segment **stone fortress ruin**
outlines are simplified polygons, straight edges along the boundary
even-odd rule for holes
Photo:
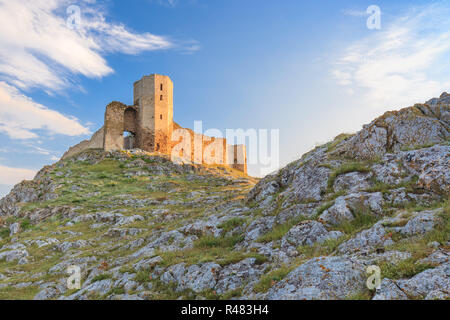
[[[134,83],[134,104],[130,106],[116,101],[110,103],[106,108],[104,126],[95,133],[90,140],[86,140],[70,148],[62,157],[64,159],[88,149],[102,149],[106,151],[136,149],[141,149],[150,153],[157,152],[182,158],[197,164],[220,165],[228,166],[237,170],[247,173],[246,145],[230,145],[225,138],[209,137],[191,130],[183,128],[173,121],[173,84],[169,76],[151,74]]]

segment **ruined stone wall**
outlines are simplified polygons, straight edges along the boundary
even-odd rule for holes
[[[245,145],[228,145],[226,138],[219,138],[204,136],[206,135],[195,133],[192,129],[183,128],[174,122],[173,125],[173,130],[176,134],[176,130],[182,129],[185,135],[180,136],[175,140],[171,142],[171,148],[174,149],[175,156],[183,157],[195,163],[199,164],[226,165],[242,172],[247,173],[247,168],[246,149]]]
[[[203,148],[203,162],[207,164],[214,164],[225,165],[227,164],[226,139],[224,138],[206,137],[211,141],[204,143]]]
[[[61,159],[65,159],[73,156],[83,151],[90,149],[103,149],[104,131],[104,127],[103,127],[93,134],[90,140],[85,140],[76,145],[69,148],[69,150],[64,153]]]
[[[242,172],[247,173],[247,165],[246,146],[244,145],[233,145],[233,154],[229,156],[233,158],[233,162],[231,165],[231,167]]]
[[[137,127],[135,115],[136,111],[133,107],[125,105],[116,101],[111,103],[106,107],[104,127],[104,141],[103,146],[105,151],[118,150],[124,149],[124,139],[123,135],[124,131],[139,131],[139,128]]]

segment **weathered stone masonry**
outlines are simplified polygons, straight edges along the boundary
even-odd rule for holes
[[[95,149],[102,148],[106,151],[138,148],[150,152],[158,152],[166,154],[171,154],[173,150],[178,155],[196,163],[226,165],[246,173],[247,169],[246,149],[244,145],[229,145],[224,138],[209,137],[195,133],[189,129],[184,129],[184,133],[189,135],[180,148],[180,139],[171,140],[175,130],[183,129],[173,121],[173,83],[168,76],[154,74],[146,76],[134,83],[134,105],[129,106],[117,101],[111,102],[106,108],[104,126],[94,134],[92,138],[72,147],[63,155],[63,159],[87,149]],[[124,132],[128,132],[128,136],[124,137]],[[176,139],[180,137],[175,134]]]

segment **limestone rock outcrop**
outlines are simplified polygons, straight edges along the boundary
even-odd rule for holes
[[[445,94],[424,104],[387,113],[353,135],[341,135],[331,142],[316,148],[279,171],[260,180],[249,177],[231,168],[172,162],[168,155],[151,153],[137,149],[122,151],[85,150],[41,170],[33,180],[20,183],[0,202],[0,298],[48,300],[67,299],[153,300],[158,299],[399,299],[449,299],[450,213],[448,198],[450,192],[449,95]],[[69,290],[66,284],[68,266],[79,266],[81,273],[81,289]],[[379,266],[381,286],[371,290],[367,285],[369,266]]]

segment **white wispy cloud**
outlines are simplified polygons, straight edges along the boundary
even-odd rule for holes
[[[120,23],[111,23],[106,20],[102,4],[94,0],[77,1],[79,13],[69,9],[74,2],[67,0],[22,0],[18,1],[0,0],[0,19],[2,27],[0,29],[0,130],[15,139],[28,139],[37,138],[37,134],[32,130],[43,129],[52,134],[60,134],[72,136],[88,134],[89,130],[74,117],[64,115],[34,101],[25,94],[31,88],[39,88],[49,93],[58,92],[71,87],[75,77],[80,75],[90,78],[100,78],[113,72],[104,56],[111,53],[138,54],[142,52],[175,48],[175,44],[167,38],[149,33],[136,33]]]
[[[26,169],[9,167],[0,165],[0,184],[3,185],[13,185],[18,183],[24,180],[28,180],[33,179],[37,171]]]
[[[426,100],[450,88],[450,78],[448,74],[448,66],[444,63],[446,55],[450,54],[450,5],[442,3],[438,3],[423,7],[411,9],[405,14],[389,24],[382,24],[382,31],[368,31],[368,37],[350,45],[338,59],[332,72],[338,83],[354,92],[362,94],[364,98],[364,105],[380,108],[402,107]]]
[[[80,1],[80,19],[73,19],[75,12],[65,11],[73,2],[66,0],[24,0],[18,1],[0,0],[0,20],[2,24],[0,31],[0,73],[9,81],[23,88],[34,87],[42,87],[52,90],[60,89],[68,85],[68,75],[77,74],[92,78],[104,76],[114,72],[103,56],[107,53],[116,53],[135,54],[145,51],[159,50],[171,48],[175,45],[167,38],[149,33],[136,33],[128,29],[122,24],[107,22],[101,6],[89,1]],[[67,26],[76,26],[72,28]]]
[[[89,129],[80,124],[77,118],[64,115],[35,102],[31,99],[19,92],[18,89],[4,82],[0,81],[0,130],[15,139],[28,139],[39,137],[33,130],[43,129],[53,134],[61,134],[71,136],[81,135],[90,133]]]

